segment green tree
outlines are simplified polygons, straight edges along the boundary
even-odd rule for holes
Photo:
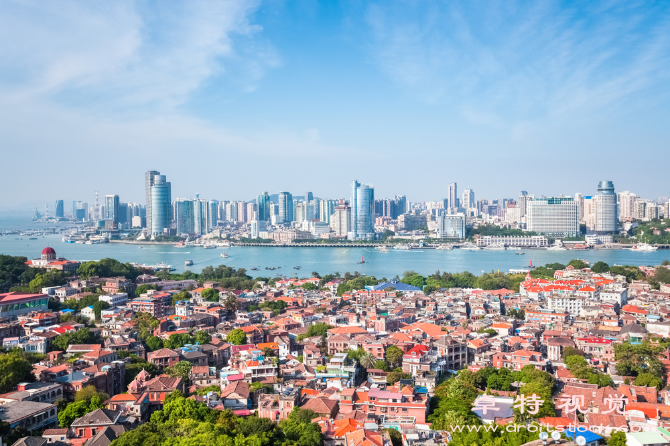
[[[563,349],[563,353],[562,358],[565,361],[566,358],[570,356],[584,356],[584,352],[581,350],[577,348],[568,346]]]
[[[170,335],[163,343],[164,348],[173,349],[177,349],[182,347],[188,344],[193,344],[195,341],[193,337],[188,334],[184,333],[178,333]]]
[[[178,293],[174,293],[172,296],[172,306],[174,306],[180,301],[186,301],[190,300],[192,296],[190,292],[186,291],[182,291]]]
[[[100,401],[104,403],[105,401],[109,399],[109,395],[102,392],[98,392],[94,385],[90,385],[84,387],[80,390],[75,393],[75,402],[84,401],[90,402],[93,397],[98,397]]]
[[[375,363],[375,364],[374,368],[380,370],[387,372],[391,371],[390,370],[389,364],[386,361],[382,360],[377,360]]]
[[[15,352],[13,351],[8,354],[4,354],[0,355],[0,393],[5,393],[15,389],[20,382],[32,382],[36,380],[32,372],[33,370],[33,365],[23,357],[23,352]]]
[[[146,293],[150,290],[160,290],[161,287],[157,286],[158,285],[146,284],[142,284],[137,287],[135,291],[135,296],[139,296]]]
[[[302,284],[302,288],[309,291],[316,290],[317,288],[317,286],[313,283],[309,282]]]
[[[386,359],[391,367],[391,368],[395,368],[402,365],[403,356],[405,355],[404,351],[395,345],[392,345],[387,348],[386,353]]]
[[[93,411],[103,407],[103,403],[98,396],[94,396],[89,400],[85,399],[69,404],[64,411],[58,413],[59,424],[61,428],[70,428],[71,424],[77,419]]]
[[[607,441],[607,446],[626,446],[627,444],[626,434],[624,432],[618,431],[613,431],[609,439]]]
[[[100,339],[92,332],[87,327],[76,331],[64,333],[54,338],[53,345],[62,351],[66,351],[69,345],[90,344],[100,343]]]
[[[328,329],[334,328],[333,327],[325,323],[318,322],[320,323],[311,324],[308,328],[308,331],[304,334],[299,335],[297,338],[298,342],[306,338],[320,336],[326,336]]]
[[[168,367],[164,370],[169,376],[181,378],[185,382],[189,381],[188,380],[192,365],[189,361],[180,361],[172,367]]]
[[[634,385],[638,386],[655,387],[660,391],[663,387],[663,381],[661,378],[650,373],[643,372],[638,375],[634,381]]]
[[[377,359],[373,354],[369,352],[365,352],[362,348],[359,348],[362,352],[360,356],[359,357],[359,364],[366,369],[371,369],[375,368],[375,366]]]
[[[203,290],[201,293],[201,297],[206,300],[212,302],[218,302],[219,300],[219,291],[215,288],[210,288]]]
[[[151,352],[152,351],[161,350],[159,349],[164,348],[162,339],[152,335],[153,336],[149,336],[145,339],[145,343]]]
[[[224,301],[224,306],[228,312],[235,312],[237,309],[237,297],[231,292],[229,292],[226,297]]]
[[[589,266],[587,263],[581,260],[577,259],[572,259],[568,264],[568,266],[572,266],[573,268],[578,269],[588,268]]]
[[[609,265],[606,263],[602,261],[598,261],[591,267],[591,271],[598,274],[609,272]]]
[[[228,334],[227,339],[228,342],[234,345],[243,345],[247,344],[247,338],[245,332],[240,329],[234,329]]]
[[[392,371],[386,376],[386,380],[387,384],[392,385],[396,383],[402,379],[409,379],[411,378],[411,374],[402,372],[403,371],[395,370],[393,371]]]
[[[199,345],[203,345],[207,344],[211,342],[212,338],[210,334],[204,331],[198,331],[195,336],[195,340]]]
[[[108,302],[97,300],[92,306],[95,316],[95,320],[99,322],[102,318],[101,317],[101,312],[110,308],[110,306]]]

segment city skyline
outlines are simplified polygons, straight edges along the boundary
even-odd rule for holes
[[[222,196],[248,200],[262,190],[284,190],[326,196],[345,196],[339,179],[363,178],[388,196],[405,194],[415,202],[439,198],[449,181],[473,188],[479,196],[516,196],[518,190],[528,189],[551,196],[589,189],[594,178],[610,178],[619,188],[650,197],[669,195],[653,179],[664,174],[661,163],[649,163],[642,169],[630,169],[624,161],[641,151],[651,159],[664,156],[669,138],[666,92],[670,73],[669,4],[595,3],[576,5],[561,2],[536,4],[454,2],[447,5],[411,6],[394,2],[318,4],[305,8],[279,2],[230,3],[140,4],[118,2],[104,11],[91,4],[21,2],[0,5],[0,66],[5,74],[0,77],[0,134],[5,162],[16,167],[5,172],[5,182],[23,185],[0,194],[1,209],[24,210],[65,196],[91,203],[94,189],[140,202],[133,180],[150,168],[172,173],[176,196]],[[55,174],[69,175],[73,160],[84,160],[97,168],[77,171],[75,179],[45,188],[43,184]],[[276,182],[275,172],[290,171],[303,156],[310,156],[310,167]],[[414,167],[403,175],[388,175],[389,169],[369,167],[406,161]],[[225,186],[214,180],[218,163],[201,160],[217,160],[243,168],[227,169]],[[253,185],[248,180],[251,170],[242,167],[255,158]],[[100,175],[98,170],[113,171],[118,175]],[[569,185],[562,173],[570,169]]]

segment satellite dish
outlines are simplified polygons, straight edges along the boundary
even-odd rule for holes
[[[580,446],[584,446],[586,443],[586,441],[584,437],[582,436],[578,436],[576,439],[577,444]]]
[[[539,434],[539,438],[544,441],[545,440],[547,440],[549,436],[548,433],[543,431]]]
[[[561,436],[560,432],[556,431],[553,431],[551,435],[552,439],[556,440],[556,441],[560,440]]]

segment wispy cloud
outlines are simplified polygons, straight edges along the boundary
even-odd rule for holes
[[[45,2],[37,1],[3,2],[0,8],[0,70],[5,73],[5,93],[21,97],[44,97],[72,105],[83,104],[87,107],[97,104],[99,108],[114,111],[120,109],[170,109],[182,103],[209,78],[225,73],[228,65],[233,66],[244,89],[251,90],[267,70],[279,64],[279,59],[272,47],[260,37],[261,28],[250,21],[258,6],[259,1],[218,1],[196,0],[186,2],[154,1],[79,2],[64,0]],[[245,45],[235,46],[235,39],[244,41]]]
[[[369,27],[369,49],[379,67],[412,95],[428,102],[444,102],[461,109],[464,116],[496,126],[505,125],[511,128],[525,127],[531,122],[547,118],[557,121],[601,113],[618,113],[620,106],[639,106],[666,94],[662,87],[670,78],[670,7],[667,3],[633,2],[493,2],[487,1],[445,2],[385,1],[373,4],[367,9],[366,22]]]

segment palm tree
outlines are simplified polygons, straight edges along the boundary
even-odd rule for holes
[[[368,352],[364,353],[359,360],[359,362],[363,367],[367,369],[373,369],[377,360],[377,359],[372,353]]]

